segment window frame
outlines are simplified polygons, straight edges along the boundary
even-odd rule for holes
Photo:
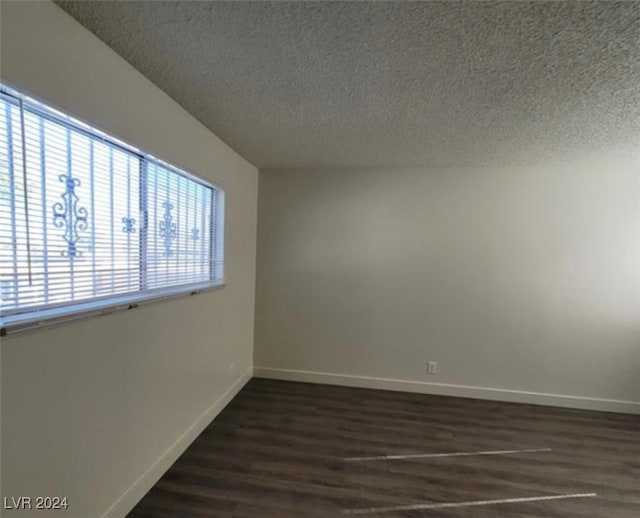
[[[218,204],[212,201],[210,226],[212,235],[209,249],[210,279],[206,281],[166,286],[149,289],[140,285],[138,291],[119,294],[113,294],[74,301],[62,302],[41,306],[0,310],[0,338],[18,332],[49,326],[53,326],[81,319],[104,315],[119,311],[133,309],[145,304],[178,297],[194,295],[206,291],[216,290],[226,286],[224,261],[226,254],[226,191],[221,185],[193,172],[175,166],[166,161],[129,144],[125,141],[79,119],[22,93],[6,85],[5,81],[0,81],[0,99],[13,104],[38,116],[121,150],[130,155],[134,155],[139,161],[140,169],[145,171],[145,175],[139,177],[139,187],[146,192],[148,188],[146,172],[151,163],[163,168],[172,173],[199,184],[210,190],[211,198],[218,197]],[[140,233],[145,235],[140,241],[140,259],[138,270],[141,277],[146,277],[146,259],[141,256],[147,249],[149,229],[146,222]],[[221,275],[216,277],[217,268],[221,268]],[[213,237],[216,230],[223,235]],[[143,219],[147,219],[148,209]]]

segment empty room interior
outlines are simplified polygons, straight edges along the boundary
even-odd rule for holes
[[[640,1],[133,1],[0,0],[0,515],[7,518],[237,518],[425,517],[636,518],[640,515]]]

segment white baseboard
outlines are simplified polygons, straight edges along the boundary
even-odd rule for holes
[[[253,371],[255,377],[357,387],[410,392],[458,397],[544,405],[571,408],[636,414],[640,414],[640,402],[592,398],[584,397],[492,388],[402,380],[298,370],[280,369],[264,367],[254,367]]]
[[[235,381],[232,386],[209,407],[145,472],[102,516],[102,518],[122,518],[126,516],[187,448],[236,395],[253,376],[253,369],[250,368]]]

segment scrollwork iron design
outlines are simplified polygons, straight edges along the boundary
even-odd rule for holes
[[[81,252],[78,248],[77,243],[81,239],[80,232],[86,231],[88,227],[88,213],[85,207],[79,207],[79,198],[76,193],[76,188],[80,186],[80,180],[69,175],[60,175],[59,180],[65,184],[66,190],[60,195],[64,202],[57,202],[53,204],[53,223],[56,228],[64,228],[65,232],[62,236],[67,243],[67,251],[62,251],[62,255],[71,259],[81,256]]]
[[[165,250],[164,255],[166,258],[172,255],[171,245],[172,241],[177,238],[177,225],[172,221],[173,219],[171,212],[174,206],[168,201],[166,201],[162,204],[165,210],[163,220],[160,221],[159,226],[159,233],[161,238],[163,238]]]
[[[136,221],[135,218],[123,217],[121,222],[125,225],[121,228],[124,233],[134,233],[136,232],[135,225]]]

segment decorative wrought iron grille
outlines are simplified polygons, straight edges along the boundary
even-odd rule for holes
[[[80,233],[87,230],[87,222],[88,214],[86,208],[79,206],[79,199],[75,192],[76,187],[80,186],[80,180],[69,175],[60,175],[58,179],[65,184],[65,190],[61,195],[63,202],[58,202],[53,204],[53,222],[55,227],[65,229],[63,237],[67,243],[68,250],[62,252],[62,255],[73,259],[80,254],[76,245],[80,238]]]
[[[192,287],[222,282],[224,192],[192,175],[175,169],[98,131],[0,86],[0,316],[4,321],[8,317],[132,294],[162,294],[163,290],[184,286],[186,291]]]

